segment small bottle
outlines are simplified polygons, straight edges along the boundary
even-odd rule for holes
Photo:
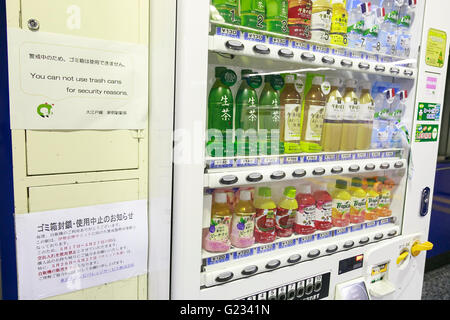
[[[327,185],[324,183],[317,185],[313,194],[316,204],[316,210],[314,222],[314,225],[317,230],[328,230],[332,228],[332,198],[330,194],[327,190]]]
[[[276,211],[277,207],[271,197],[272,193],[270,187],[262,187],[258,189],[258,193],[259,199],[255,204],[256,208],[255,229],[254,231],[256,243],[269,243],[273,242],[276,238]]]
[[[378,217],[388,217],[392,215],[392,211],[390,209],[391,200],[392,196],[391,192],[393,185],[392,181],[390,181],[385,177],[381,177],[377,181],[381,184],[378,185],[379,199],[377,211]]]
[[[292,235],[294,231],[293,227],[297,214],[298,208],[298,204],[295,197],[296,195],[296,189],[293,187],[286,187],[283,194],[284,196],[278,205],[277,209],[276,218],[276,229],[278,237],[288,237]]]
[[[341,139],[342,131],[344,108],[344,103],[342,95],[339,91],[339,86],[342,79],[336,78],[330,79],[331,89],[329,96],[328,94],[327,101],[323,122],[323,126],[321,140],[321,145],[324,152],[334,152],[339,151],[340,143]]]
[[[344,5],[344,0],[332,0],[332,14],[330,34],[330,44],[334,45],[347,46],[348,44],[347,32],[348,14],[346,9]]]
[[[366,197],[366,193],[362,187],[362,182],[361,178],[354,177],[356,178],[352,178],[351,185],[351,196],[352,196],[350,212],[350,222],[355,224],[364,222],[365,218],[366,201],[367,201]]]
[[[294,231],[298,234],[307,235],[315,232],[316,228],[315,228],[314,224],[316,209],[316,203],[314,198],[311,193],[311,186],[305,184],[300,186],[298,190],[299,192],[296,197],[297,202],[299,207],[297,216],[296,221],[294,224]]]
[[[288,8],[288,19],[289,35],[293,36],[308,40],[312,39],[311,38],[311,26],[312,4],[312,0],[289,0]]]
[[[323,121],[324,113],[326,102],[326,97],[322,90],[321,85],[323,82],[323,78],[319,76],[315,76],[312,81],[312,85],[310,89],[306,95],[303,113],[302,134],[301,139],[302,143],[320,144],[322,133]]]
[[[373,128],[374,115],[375,111],[375,106],[374,101],[370,93],[371,86],[371,82],[365,81],[367,82],[363,82],[360,100],[360,111],[358,117],[358,127],[356,137],[356,150],[366,150],[370,148]]]
[[[351,196],[347,189],[347,182],[344,180],[336,180],[335,190],[333,194],[332,209],[332,222],[334,227],[344,227],[349,225],[350,221],[350,217],[349,217],[351,205]]]
[[[312,5],[311,28],[311,41],[321,42],[327,44],[330,42],[330,35],[332,12],[332,8],[330,0],[315,0]]]
[[[358,96],[356,94],[355,90],[357,82],[353,79],[348,79],[346,82],[346,86],[344,94],[344,114],[342,132],[340,147],[340,151],[350,151],[355,150],[356,144],[356,139],[358,127],[358,119],[360,108]]]
[[[376,191],[375,186],[376,182],[375,179],[370,178],[372,179],[367,179],[367,188],[366,205],[365,220],[376,220],[378,217],[377,211],[379,199],[380,194]]]
[[[230,245],[229,234],[231,221],[232,217],[232,213],[230,207],[227,202],[227,194],[224,192],[217,192],[213,195],[215,200],[212,206],[211,215],[211,223],[208,231],[205,235],[203,239],[203,247],[206,251],[213,252],[225,252],[230,249]]]
[[[280,131],[281,141],[284,146],[284,153],[296,153],[300,152],[299,147],[301,135],[300,127],[301,125],[301,121],[302,103],[301,96],[295,88],[295,75],[291,74],[285,75],[285,85],[280,97],[281,105],[281,133]]]
[[[245,248],[250,246],[254,244],[255,240],[254,236],[255,216],[256,212],[252,202],[250,190],[240,190],[239,200],[235,207],[232,221],[231,226],[231,234],[230,238],[232,246],[239,248]]]

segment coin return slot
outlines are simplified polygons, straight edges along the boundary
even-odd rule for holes
[[[325,173],[325,169],[321,168],[318,168],[313,171],[313,175],[323,175]]]
[[[333,64],[335,63],[335,59],[333,57],[325,56],[322,58],[322,62],[326,64]]]
[[[331,173],[336,174],[342,173],[343,172],[343,168],[341,167],[334,167],[333,169],[332,167]]]
[[[365,244],[369,242],[370,241],[369,237],[364,237],[360,239],[359,243],[361,244]]]
[[[299,170],[295,170],[292,174],[293,177],[297,178],[304,177],[306,175],[306,171],[302,169],[297,169]]]
[[[232,279],[234,275],[232,272],[226,272],[221,274],[216,278],[216,282],[224,282],[228,281]]]
[[[311,62],[315,60],[315,56],[313,54],[309,53],[302,53],[301,56],[302,60],[310,61]]]
[[[287,261],[287,262],[292,264],[295,263],[299,262],[301,260],[301,256],[300,254],[297,254],[293,255],[290,257],[289,258]]]
[[[350,240],[350,241],[345,242],[343,246],[343,247],[348,249],[349,248],[353,247],[354,245],[354,241]]]
[[[221,178],[219,182],[223,185],[230,185],[234,184],[238,182],[238,178],[236,176],[232,175],[228,175]]]
[[[235,51],[240,51],[244,50],[244,45],[240,42],[236,40],[230,40],[226,42],[225,45],[228,49],[237,50]]]
[[[314,287],[314,291],[317,292],[321,290],[322,286],[322,281],[317,281],[316,283],[315,281]]]
[[[305,293],[304,282],[301,283],[297,285],[296,296],[297,298],[301,298],[304,294]]]
[[[352,172],[358,172],[360,169],[361,168],[357,165],[353,165],[349,167],[349,171]]]
[[[258,267],[254,265],[253,266],[249,266],[244,269],[241,273],[243,274],[241,275],[247,276],[251,275],[257,272],[258,271]]]
[[[310,258],[314,258],[320,255],[320,250],[316,249],[314,250],[313,250],[308,253],[308,257]]]
[[[333,253],[337,251],[338,250],[338,246],[337,245],[333,245],[329,247],[326,249],[327,254],[328,253]]]
[[[253,182],[253,183],[261,181],[263,179],[263,175],[259,173],[252,173],[248,175],[246,179],[249,182]]]
[[[253,50],[255,53],[262,54],[266,55],[270,53],[270,49],[267,47],[263,45],[255,45],[253,48]]]
[[[285,291],[281,291],[281,288],[279,289],[278,300],[286,300],[287,298],[286,293]]]
[[[310,295],[313,291],[314,287],[312,283],[308,284],[307,285],[305,290],[305,294],[307,295]]]
[[[289,300],[293,300],[294,299],[296,294],[295,290],[289,290],[288,293],[287,299]]]
[[[285,172],[281,171],[277,171],[273,173],[272,174],[270,177],[271,179],[276,180],[280,180],[284,178],[285,178],[286,175]]]
[[[281,57],[288,58],[292,58],[294,57],[294,53],[291,50],[287,49],[281,49],[278,51],[278,55]]]
[[[278,260],[272,260],[267,263],[265,267],[267,268],[265,269],[274,269],[280,266],[281,262]]]

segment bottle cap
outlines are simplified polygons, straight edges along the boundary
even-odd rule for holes
[[[300,194],[310,194],[311,192],[311,186],[307,184],[303,184],[299,186],[298,190]]]
[[[227,194],[224,192],[216,192],[215,195],[215,202],[218,203],[226,203],[227,201]]]
[[[321,85],[323,81],[323,78],[319,76],[315,76],[312,81],[312,84],[315,85]]]
[[[271,78],[272,80],[273,75],[265,75],[264,78],[265,83],[266,82],[270,82]]]
[[[371,88],[371,82],[367,81],[363,81],[365,82],[362,82],[362,88],[368,90],[372,89]]]
[[[245,201],[247,201],[251,200],[251,194],[250,190],[241,190],[240,193],[240,200]]]
[[[221,75],[228,69],[225,67],[216,67],[215,70],[215,77],[217,78],[221,77]]]
[[[347,182],[344,180],[339,180],[341,179],[337,180],[336,181],[336,188],[341,189],[345,189],[343,190],[347,189]]]
[[[294,83],[295,81],[295,75],[293,74],[289,74],[285,75],[285,82],[288,83]]]
[[[331,78],[327,81],[329,81],[332,87],[340,87],[342,82],[340,78]]]
[[[319,191],[327,191],[327,184],[325,183],[317,183],[316,185],[315,183],[313,190],[314,188],[314,192]]]
[[[296,195],[296,189],[293,187],[286,187],[284,191],[284,195],[289,198],[294,199]]]
[[[356,88],[357,81],[353,79],[347,79],[345,82],[346,87],[351,88]]]
[[[356,187],[360,187],[358,188],[362,187],[362,179],[357,177],[353,178],[352,177],[351,186]]]
[[[332,0],[332,4],[343,4],[343,0]]]
[[[260,187],[258,191],[258,195],[262,197],[271,197],[271,189],[268,187]]]

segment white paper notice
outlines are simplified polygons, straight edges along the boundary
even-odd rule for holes
[[[145,129],[148,111],[148,50],[145,45],[119,42],[42,32],[35,32],[14,28],[8,28],[8,49],[11,121],[11,129]]]
[[[19,299],[29,300],[34,299],[40,299],[129,278],[147,273],[148,238],[147,217],[147,200],[134,201],[59,210],[27,214],[20,214],[15,216],[17,244],[18,278]]]

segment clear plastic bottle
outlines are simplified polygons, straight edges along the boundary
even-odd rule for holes
[[[332,228],[332,198],[330,194],[327,190],[327,186],[326,183],[322,183],[315,186],[315,190],[313,196],[316,202],[316,212],[315,216],[314,225],[317,230],[328,230]]]
[[[389,116],[390,108],[391,104],[387,97],[387,96],[392,94],[392,90],[388,95],[388,90],[383,91],[381,90],[376,96],[374,101],[375,103],[375,110],[373,128],[372,132],[371,147],[373,149],[377,149],[388,148],[390,144],[389,137],[390,130]]]
[[[211,224],[209,228],[204,232],[203,243],[203,247],[206,251],[213,252],[227,252],[230,248],[230,242],[229,237],[230,227],[232,216],[232,212],[228,203],[227,202],[227,194],[224,192],[215,192],[214,196],[214,200],[211,211]]]
[[[297,234],[301,234],[305,235],[310,234],[315,232],[315,227],[314,223],[316,211],[316,203],[314,198],[311,192],[311,186],[305,184],[299,186],[298,191],[296,198],[298,205],[298,211],[296,220],[294,224],[294,230]]]
[[[356,150],[365,150],[370,148],[371,143],[371,139],[373,127],[374,115],[375,110],[374,101],[370,93],[371,86],[371,82],[367,81],[362,83],[362,88],[360,100],[360,110],[358,119],[359,119],[357,134],[356,139]]]
[[[385,11],[385,21],[381,24],[380,33],[381,52],[387,54],[392,55],[396,55],[397,51],[397,25],[399,14],[400,6],[403,2],[403,0],[383,0],[382,5]]]
[[[245,248],[253,245],[255,241],[254,234],[255,209],[252,202],[251,197],[251,190],[240,190],[239,200],[235,207],[233,217],[231,224],[231,233],[230,237],[231,243],[234,247],[241,248]]]
[[[350,216],[351,200],[352,198],[350,194],[347,189],[347,181],[338,179],[340,180],[336,180],[335,190],[332,196],[333,200],[332,201],[332,220],[333,226],[338,227],[344,227],[350,224]]]
[[[339,78],[333,78],[329,80],[331,86],[331,90],[327,98],[327,103],[325,109],[321,141],[321,145],[324,152],[335,152],[339,150],[342,132],[343,117],[344,111],[344,103],[343,98],[339,90],[342,80]]]
[[[312,5],[311,28],[311,40],[318,42],[326,43],[326,44],[330,42],[330,35],[332,12],[332,8],[330,0],[315,0]]]
[[[302,143],[306,143],[319,144],[321,139],[323,122],[324,111],[326,103],[326,97],[323,92],[321,86],[323,82],[323,78],[319,76],[315,76],[312,81],[312,85],[305,97],[305,100],[303,114],[302,132],[301,139]]]
[[[281,106],[280,134],[281,140],[284,146],[284,153],[296,153],[300,152],[301,124],[302,101],[300,95],[295,86],[295,75],[291,74],[285,75],[285,86],[280,96]]]
[[[255,227],[254,233],[256,242],[259,243],[269,243],[273,242],[276,238],[276,212],[277,207],[271,196],[272,196],[271,188],[267,187],[261,187],[258,191],[259,199],[255,203],[256,210]]]
[[[348,44],[347,30],[348,20],[348,14],[346,9],[344,5],[344,0],[332,0],[332,16],[330,34],[330,44],[334,45],[347,46]]]
[[[312,0],[289,0],[288,6],[289,8],[288,15],[288,19],[289,35],[293,36],[308,40],[312,39],[311,38],[311,26],[312,4]]]
[[[358,96],[356,94],[355,90],[357,83],[357,81],[353,79],[349,79],[345,82],[346,86],[344,94],[344,114],[341,139],[340,146],[340,151],[350,151],[355,150],[356,144],[356,138],[358,127],[358,117],[360,109]]]
[[[378,204],[380,195],[379,194],[376,190],[379,183],[374,179],[370,178],[371,179],[367,179],[367,186],[366,193],[367,191],[366,200],[366,204],[365,219],[368,220],[376,220],[378,217]]]
[[[365,38],[363,34],[365,29],[364,25],[365,23],[361,10],[360,1],[353,1],[352,6],[348,14],[348,25],[347,29],[348,35],[348,46],[352,48],[359,49],[364,49],[365,43]]]
[[[351,202],[350,215],[349,215],[351,223],[360,223],[364,222],[365,218],[366,200],[367,202],[366,196],[366,192],[362,188],[362,179],[357,177],[353,177],[351,183],[351,194],[352,198]]]
[[[400,8],[398,23],[398,30],[397,51],[397,55],[401,56],[406,58],[410,56],[411,36],[411,27],[414,17],[414,6],[409,4],[408,2],[414,2],[406,0]]]
[[[283,199],[279,203],[277,208],[276,219],[276,231],[278,237],[287,237],[291,236],[294,232],[294,223],[296,219],[298,211],[298,204],[296,198],[296,189],[293,187],[286,187],[283,194]]]

